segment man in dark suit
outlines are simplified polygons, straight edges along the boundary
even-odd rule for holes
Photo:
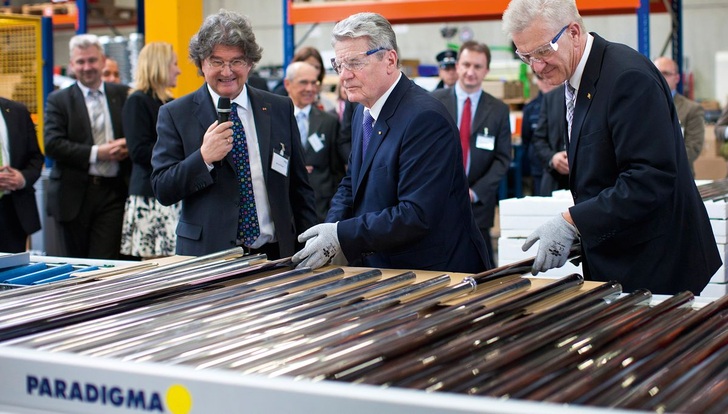
[[[182,201],[181,215],[177,229],[177,253],[184,255],[204,255],[242,245],[248,253],[265,253],[271,259],[293,255],[296,249],[296,235],[315,224],[314,193],[308,182],[301,147],[301,142],[290,99],[246,86],[247,77],[254,66],[261,58],[261,50],[247,18],[237,13],[222,10],[205,19],[197,34],[193,36],[189,49],[191,58],[205,79],[205,84],[198,90],[161,107],[157,124],[158,140],[152,155],[152,185],[156,197],[164,206]],[[233,103],[229,121],[218,123],[217,107],[221,98],[228,98]]]
[[[512,153],[509,108],[504,103],[482,90],[482,83],[489,70],[490,50],[487,45],[469,40],[461,45],[456,64],[458,80],[453,88],[435,90],[432,95],[443,103],[453,119],[458,122],[460,134],[459,142],[463,152],[463,165],[467,175],[471,205],[475,219],[493,259],[490,229],[493,226],[499,186],[509,167]]]
[[[533,157],[542,171],[539,192],[540,196],[549,196],[556,190],[569,188],[569,166],[566,148],[566,128],[564,86],[560,85],[553,90],[543,95],[538,122],[533,134],[531,145],[531,152]]]
[[[41,228],[41,224],[35,197],[34,184],[40,176],[44,160],[38,145],[36,131],[29,112],[25,105],[0,97],[0,168],[0,252],[11,253],[18,253],[26,250],[27,237]]]
[[[55,91],[49,95],[45,108],[44,133],[46,155],[54,160],[49,182],[47,206],[48,213],[59,223],[67,256],[114,259],[119,257],[121,231],[128,182],[131,168],[122,127],[121,113],[128,93],[128,86],[112,83],[104,83],[101,78],[105,60],[98,38],[94,35],[85,34],[74,36],[70,42],[70,66],[79,81],[67,88]]]
[[[522,114],[521,144],[523,161],[521,170],[523,177],[531,177],[532,182],[533,196],[550,195],[550,194],[541,194],[540,189],[544,163],[540,161],[536,155],[532,145],[534,132],[537,128],[543,100],[544,100],[544,94],[551,90],[554,86],[543,81],[537,74],[533,74],[532,81],[532,85],[538,89],[537,96],[524,105]]]
[[[293,62],[287,67],[284,82],[285,87],[294,105],[294,114],[296,118],[301,136],[301,143],[304,150],[304,159],[309,181],[314,190],[316,201],[316,210],[319,223],[324,221],[329,209],[331,199],[335,193],[338,185],[345,173],[345,167],[351,148],[351,142],[341,142],[339,121],[335,115],[321,110],[314,104],[318,91],[318,69],[306,62]]]
[[[691,175],[677,113],[667,83],[650,60],[627,46],[609,42],[593,33],[587,33],[573,0],[512,0],[503,16],[504,28],[513,38],[519,57],[552,84],[566,83],[565,89],[570,187],[576,205],[536,229],[526,240],[524,251],[539,241],[533,273],[564,265],[573,242],[581,241],[585,278],[599,281],[618,280],[626,292],[644,288],[658,294],[674,294],[687,289],[698,295],[721,264],[708,216]]]
[[[388,268],[423,269],[475,273],[491,267],[483,239],[475,224],[469,204],[467,182],[461,162],[462,157],[457,140],[457,127],[445,108],[426,91],[415,84],[400,72],[396,37],[389,22],[380,15],[373,13],[358,13],[341,21],[333,28],[333,43],[336,57],[332,64],[339,75],[350,101],[359,103],[352,121],[352,151],[349,161],[349,168],[333,199],[326,223],[315,226],[299,236],[299,241],[306,241],[306,247],[294,255],[293,261],[313,267],[320,267],[342,251],[345,260],[354,265]]]

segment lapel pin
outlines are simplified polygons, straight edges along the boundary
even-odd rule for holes
[[[263,112],[264,111],[267,111],[267,107],[262,107]]]
[[[591,93],[587,93],[587,99],[589,99],[590,101],[591,97]]]

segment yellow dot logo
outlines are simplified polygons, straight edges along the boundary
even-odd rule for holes
[[[183,385],[175,384],[168,388],[166,395],[166,405],[169,411],[173,414],[187,414],[190,412],[192,405],[192,398],[188,390]]]

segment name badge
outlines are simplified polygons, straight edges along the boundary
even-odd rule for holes
[[[271,168],[275,171],[287,177],[288,175],[289,158],[285,156],[285,148],[282,142],[281,144],[281,148],[279,152],[274,152],[272,157],[272,161]]]
[[[323,142],[325,138],[326,137],[322,134],[320,138],[316,132],[308,137],[308,142],[311,147],[315,152],[319,152],[323,149],[324,145]]]
[[[477,135],[476,140],[476,148],[484,150],[493,151],[495,144],[495,137],[488,134],[488,128],[485,128],[482,134]]]

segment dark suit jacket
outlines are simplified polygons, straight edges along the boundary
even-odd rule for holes
[[[482,229],[487,229],[493,226],[499,186],[509,167],[512,156],[511,134],[508,105],[486,93],[482,91],[471,126],[470,151],[470,167],[467,177],[469,186],[477,196],[479,201],[471,205],[478,226]],[[453,120],[457,120],[457,100],[454,88],[434,90],[431,94],[445,105]],[[477,148],[476,143],[478,135],[483,135],[485,127],[488,131],[488,135],[496,137],[493,150]]]
[[[182,209],[177,231],[177,254],[197,256],[235,247],[239,209],[239,192],[238,181],[231,153],[209,172],[199,151],[205,131],[217,118],[216,108],[205,84],[196,91],[162,106],[160,110],[157,126],[158,140],[152,155],[152,185],[156,197],[164,206],[182,201]],[[257,132],[267,192],[281,257],[291,256],[297,249],[297,234],[306,230],[316,222],[313,191],[308,182],[297,124],[293,115],[293,105],[291,99],[253,88],[247,88]],[[272,151],[280,152],[282,144],[285,148],[285,156],[289,158],[288,177],[271,169]]]
[[[328,222],[338,222],[338,236],[343,252],[350,263],[373,267],[437,270],[474,273],[491,267],[485,248],[485,243],[474,221],[470,207],[466,178],[462,166],[457,127],[443,106],[403,74],[383,107],[374,127],[367,154],[362,161],[363,106],[359,105],[352,121],[352,148],[347,175],[342,181],[334,198],[327,218]]]
[[[26,183],[24,188],[10,193],[4,196],[10,198],[15,208],[18,217],[13,220],[18,220],[25,233],[29,235],[39,230],[41,226],[35,195],[34,185],[40,176],[43,165],[44,158],[39,148],[36,131],[29,112],[24,105],[4,98],[0,98],[0,109],[8,130],[8,150],[10,157],[10,166],[20,171],[24,178]]]
[[[49,214],[60,221],[70,221],[78,215],[83,201],[88,179],[89,160],[91,149],[94,144],[91,126],[83,93],[76,83],[66,88],[52,92],[47,98],[44,121],[44,135],[46,155],[54,160],[54,165],[51,171],[48,189],[47,209]],[[105,94],[110,112],[114,139],[124,138],[121,116],[122,110],[128,94],[128,86],[112,83],[105,83]],[[128,181],[132,163],[127,159],[120,163],[120,174]]]
[[[304,162],[307,167],[313,167],[313,171],[308,174],[309,181],[314,190],[316,202],[316,211],[319,223],[325,221],[331,199],[335,193],[338,185],[345,173],[345,166],[351,150],[351,142],[343,142],[340,135],[340,128],[338,119],[335,115],[322,111],[312,104],[309,116],[309,124],[308,137],[316,133],[324,146],[318,152],[307,142],[304,151]]]
[[[542,170],[540,194],[548,196],[555,190],[568,188],[568,175],[562,175],[549,165],[555,153],[565,150],[565,143],[567,139],[567,125],[565,115],[565,103],[564,86],[562,85],[543,95],[538,124],[534,131],[531,146],[531,153]]]
[[[586,262],[585,276],[601,281],[618,280],[626,291],[644,288],[660,294],[674,294],[687,289],[698,294],[721,265],[715,241],[704,205],[691,176],[677,114],[669,88],[662,76],[650,60],[627,46],[608,42],[594,34],[594,43],[585,67],[577,97],[568,152],[570,167],[570,186],[576,205],[569,210],[580,233]]]
[[[123,109],[123,126],[126,134],[127,144],[132,165],[131,177],[129,187],[129,194],[150,197],[154,196],[150,179],[152,170],[151,163],[152,150],[157,140],[156,127],[159,109],[162,105],[162,101],[152,96],[151,91],[135,91],[128,98]]]

